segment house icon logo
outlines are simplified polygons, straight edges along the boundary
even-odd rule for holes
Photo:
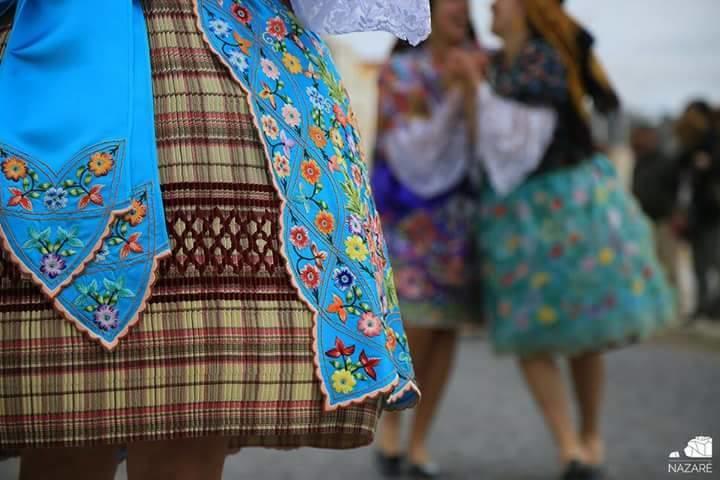
[[[713,473],[712,468],[712,438],[709,436],[696,436],[687,442],[687,444],[682,451],[672,451],[668,457],[668,473]]]

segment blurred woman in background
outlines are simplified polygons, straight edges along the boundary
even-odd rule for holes
[[[485,316],[491,323],[491,340],[497,352],[517,354],[523,375],[555,438],[566,479],[596,479],[602,476],[604,445],[599,426],[604,380],[603,350],[646,337],[675,318],[674,300],[654,254],[650,226],[621,184],[607,158],[596,150],[589,126],[588,100],[602,114],[618,109],[619,102],[592,50],[593,38],[565,12],[559,0],[496,0],[493,6],[493,31],[503,42],[502,50],[493,58],[485,78],[477,89],[477,151],[488,180],[483,190],[476,229],[484,275]],[[565,383],[554,355],[567,357],[580,416],[580,428],[574,426]],[[476,64],[469,58],[464,63],[471,71]]]
[[[471,318],[469,306],[462,295],[468,284],[470,245],[468,228],[470,192],[468,173],[472,144],[468,139],[469,128],[464,107],[472,83],[455,60],[459,53],[471,55],[480,66],[483,58],[470,23],[468,0],[434,0],[433,5],[433,32],[429,40],[414,50],[407,43],[399,43],[381,74],[378,135],[372,182],[393,265],[402,313],[408,327],[407,335],[413,353],[419,383],[423,385],[423,399],[413,420],[407,454],[411,476],[430,479],[438,475],[438,468],[432,464],[426,444],[430,428],[451,371],[459,327]],[[378,457],[379,466],[384,474],[390,476],[404,473],[404,449],[401,444],[401,417],[397,414],[386,414],[383,420]]]

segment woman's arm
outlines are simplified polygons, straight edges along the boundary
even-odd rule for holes
[[[430,34],[430,11],[429,0],[291,0],[295,12],[307,27],[320,34],[337,34],[367,31],[385,31],[407,40],[412,44],[416,44],[425,39]]]
[[[400,81],[392,70],[392,66],[388,66],[381,75],[380,84],[380,115],[378,141],[379,150],[396,177],[408,188],[417,194],[426,198],[443,193],[459,181],[465,173],[467,153],[466,131],[463,120],[463,96],[459,90],[451,91],[440,104],[430,109],[429,100],[424,92],[414,92]]]
[[[486,83],[479,87],[477,94],[477,137],[476,135],[478,161],[482,162],[494,190],[501,194],[507,194],[519,185],[535,170],[542,160],[552,140],[557,122],[557,115],[553,108],[545,107],[535,107],[496,95]]]

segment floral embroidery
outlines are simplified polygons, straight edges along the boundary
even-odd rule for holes
[[[93,320],[96,326],[104,331],[115,329],[119,326],[119,313],[116,307],[121,299],[135,297],[135,293],[124,286],[124,278],[121,277],[114,281],[108,278],[103,279],[103,288],[99,287],[97,280],[93,280],[88,284],[85,285],[81,284],[76,287],[80,294],[73,303],[76,306],[93,315]]]
[[[53,240],[52,235],[51,228],[47,228],[43,231],[39,232],[32,228],[28,232],[30,239],[24,243],[23,248],[27,250],[32,249],[38,251],[42,256],[40,260],[40,271],[52,280],[57,277],[67,268],[67,263],[64,259],[74,256],[78,253],[76,248],[82,248],[86,245],[78,236],[79,231],[76,227],[68,231],[58,226],[57,234]]]
[[[283,200],[283,246],[289,269],[301,294],[316,312],[318,363],[330,407],[386,389],[399,378],[397,388],[414,396],[413,389],[406,388],[412,380],[412,368],[407,345],[397,341],[396,336],[403,337],[394,284],[379,221],[367,182],[367,167],[358,146],[357,120],[349,106],[348,96],[329,58],[327,47],[313,33],[305,31],[280,0],[252,3],[233,1],[219,5],[208,0],[196,0],[207,39],[213,49],[232,70],[237,80],[250,92],[252,112],[257,120],[277,189]],[[253,15],[250,19],[236,7],[245,5]],[[381,358],[372,358],[365,352],[381,352]],[[395,345],[392,351],[386,348],[389,337]],[[323,351],[332,368],[322,361]]]
[[[23,179],[27,176],[28,172],[27,166],[26,162],[16,157],[11,157],[2,163],[3,172],[8,180],[18,181]]]
[[[352,358],[356,350],[355,344],[347,347],[341,339],[336,338],[335,343],[335,347],[325,353],[332,359],[330,362],[335,370],[332,376],[332,385],[334,390],[340,393],[349,393],[353,391],[358,381],[364,381],[377,379],[376,368],[380,363],[382,359],[374,358],[369,358],[364,350],[359,354],[357,363]]]

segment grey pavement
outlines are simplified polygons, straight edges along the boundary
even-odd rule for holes
[[[698,479],[720,478],[717,474],[667,474],[667,457],[671,451],[683,449],[689,439],[702,434],[720,438],[720,347],[674,338],[628,348],[608,354],[608,382],[604,421],[605,432],[608,442],[608,463],[614,480]],[[550,480],[558,477],[553,444],[526,390],[511,358],[495,358],[481,339],[468,339],[463,342],[457,364],[457,369],[438,419],[431,445],[437,461],[457,479],[510,480]],[[372,448],[339,452],[304,449],[288,452],[247,449],[229,459],[224,479],[307,480],[334,478],[345,480],[365,480],[379,478],[373,468]],[[0,479],[15,479],[17,466],[13,461],[0,464]],[[715,473],[720,470],[720,455],[716,455]],[[121,470],[118,480],[126,478]]]

